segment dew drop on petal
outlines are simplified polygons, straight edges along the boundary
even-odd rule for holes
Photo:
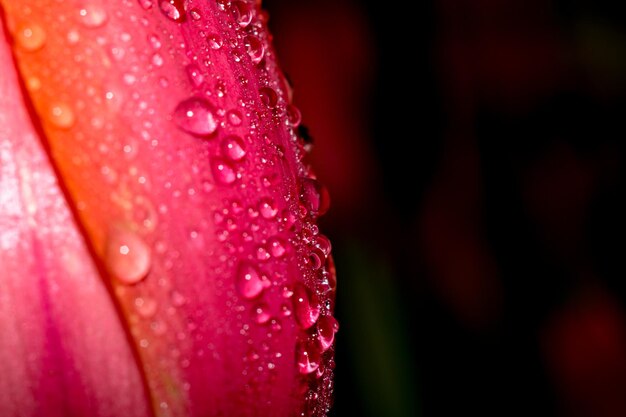
[[[233,4],[233,9],[236,20],[240,27],[244,27],[248,26],[251,22],[253,17],[253,6],[250,4],[243,1],[235,1]]]
[[[314,325],[319,317],[320,313],[320,309],[316,295],[311,293],[303,284],[298,283],[294,289],[293,299],[295,316],[298,323],[302,329],[307,329]]]
[[[223,45],[222,40],[220,36],[216,34],[211,34],[207,36],[207,42],[211,49],[215,50],[219,50],[222,46]]]
[[[134,233],[123,229],[113,229],[109,234],[107,238],[105,253],[105,263],[108,270],[112,276],[122,283],[130,285],[135,284],[143,280],[147,275],[151,265],[151,250],[141,237]]]
[[[191,64],[186,67],[186,69],[187,73],[190,80],[193,84],[196,88],[197,87],[201,86],[204,81],[204,77],[199,68],[195,64]]]
[[[32,52],[39,50],[44,46],[47,36],[45,30],[40,26],[36,24],[27,24],[19,27],[15,35],[15,41],[24,50]]]
[[[49,122],[56,127],[60,129],[69,129],[74,125],[75,121],[75,116],[73,111],[71,107],[64,103],[54,103],[49,109],[47,117]]]
[[[183,22],[185,19],[185,12],[182,0],[160,0],[159,5],[161,10],[163,14],[171,20],[175,22]]]
[[[278,258],[282,257],[285,253],[286,249],[284,244],[280,238],[273,238],[269,240],[268,244],[270,252],[274,257]]]
[[[216,131],[218,126],[213,107],[205,100],[201,98],[192,97],[181,102],[174,110],[173,119],[179,128],[188,133],[198,136],[208,136],[212,134]]]
[[[268,322],[270,320],[271,316],[268,305],[265,303],[260,303],[256,305],[255,305],[253,309],[254,317],[255,322],[259,324],[264,324]]]
[[[300,341],[297,347],[296,354],[296,358],[299,372],[302,374],[309,374],[317,370],[320,364],[321,356],[319,351],[313,343],[305,341]]]
[[[264,287],[260,273],[255,267],[247,263],[241,263],[237,271],[236,280],[236,285],[238,293],[245,298],[250,299],[257,297],[263,291]]]
[[[189,11],[189,13],[190,15],[193,20],[197,21],[201,19],[202,15],[201,15],[199,10],[194,8]]]
[[[237,126],[241,125],[242,121],[242,117],[241,113],[237,110],[229,110],[226,115],[227,121],[233,126]]]
[[[333,343],[335,334],[338,331],[339,327],[337,320],[332,316],[328,315],[320,318],[317,324],[318,334],[317,338],[319,344],[322,351],[328,350]]]
[[[158,306],[157,302],[153,299],[148,297],[137,297],[135,300],[135,307],[140,316],[144,318],[149,318],[153,317],[156,313]]]
[[[95,28],[103,26],[106,22],[108,18],[106,10],[101,7],[97,5],[91,5],[81,8],[79,12],[80,19],[84,26],[90,28]]]
[[[275,90],[269,87],[261,87],[259,90],[259,96],[262,103],[267,107],[272,108],[276,107],[278,99],[277,94]]]
[[[211,161],[211,167],[214,178],[216,182],[226,185],[232,184],[237,178],[236,173],[234,169],[229,163],[224,160],[220,158],[213,158]]]
[[[245,144],[242,139],[238,136],[234,135],[229,135],[222,140],[222,151],[224,156],[233,161],[239,161],[245,157],[246,153],[246,149]]]
[[[320,182],[315,179],[309,178],[300,178],[301,186],[301,200],[307,210],[308,210],[309,214],[315,217],[320,216],[327,212],[330,205],[330,198],[327,190]]]
[[[143,9],[147,10],[151,8],[153,4],[153,1],[151,0],[138,0],[138,2]]]
[[[259,212],[264,218],[269,219],[276,217],[278,210],[275,205],[273,201],[269,198],[262,198],[259,203]]]
[[[263,58],[265,53],[265,47],[261,41],[255,36],[250,35],[246,37],[245,42],[246,50],[251,59],[254,64],[258,64]]]

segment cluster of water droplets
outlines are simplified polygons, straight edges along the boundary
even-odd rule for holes
[[[171,114],[171,122],[181,131],[211,147],[209,164],[212,181],[207,183],[205,191],[211,192],[216,186],[233,189],[232,194],[252,203],[249,207],[232,198],[215,208],[213,215],[216,237],[228,249],[235,290],[245,314],[241,318],[241,334],[247,336],[252,325],[266,329],[268,339],[261,349],[251,349],[243,360],[253,369],[273,370],[278,362],[288,360],[283,352],[271,347],[271,336],[280,333],[284,326],[292,325],[297,335],[294,363],[306,401],[302,416],[322,416],[329,410],[333,381],[333,344],[338,325],[333,315],[336,282],[330,242],[317,228],[316,220],[328,210],[328,194],[303,162],[309,146],[297,132],[302,117],[285,92],[289,88],[277,69],[266,26],[267,17],[254,0],[215,0],[226,21],[233,21],[226,29],[208,28],[203,35],[208,58],[201,58],[190,50],[186,73],[195,93],[179,102]],[[104,251],[104,264],[121,285],[136,286],[148,277],[155,257],[164,255],[167,249],[149,236],[156,228],[158,214],[167,214],[167,206],[157,207],[140,194],[133,199],[121,192],[117,199],[131,217],[108,229]],[[202,10],[187,7],[184,0],[136,0],[143,10],[158,10],[170,22],[187,25],[202,21]],[[79,106],[60,100],[50,104],[45,115],[47,122],[56,129],[70,130],[76,123]],[[14,41],[26,52],[40,51],[48,41],[46,31],[34,22],[16,27]],[[253,72],[239,74],[240,92],[228,91],[226,83],[206,68],[225,56],[232,63],[240,63]],[[140,318],[149,320],[154,334],[162,334],[166,328],[165,322],[153,320],[161,307],[149,293],[134,297],[133,307]],[[78,11],[78,21],[88,30],[102,27],[111,19],[103,7],[87,4]],[[159,70],[165,62],[160,33],[148,36],[150,69]],[[122,106],[121,92],[111,89],[100,98],[110,106]],[[104,165],[100,171],[107,182],[121,182],[122,174]],[[294,172],[289,159],[296,161],[297,180],[294,184],[276,177],[277,172]],[[187,299],[172,288],[170,302],[173,308],[181,308]],[[124,46],[110,47],[111,60],[122,60],[126,55]],[[272,139],[267,132],[276,128],[286,132],[284,144]],[[128,72],[123,75],[123,83],[130,87],[137,83],[139,74]],[[78,29],[67,32],[68,44],[76,44],[82,35]],[[148,179],[140,172],[124,174],[143,186]],[[26,86],[34,92],[41,87],[38,78],[26,78]],[[123,152],[130,160],[137,150],[130,141],[123,146]],[[95,129],[103,129],[95,115],[90,124]],[[118,36],[122,45],[131,39],[128,33]],[[139,109],[149,115],[149,105],[141,101]],[[145,139],[155,147],[156,139],[145,133]],[[168,87],[168,78],[160,77],[161,86]],[[104,140],[99,149],[106,154],[108,145]],[[139,347],[146,348],[150,340],[142,339]],[[189,234],[197,240],[198,231]],[[290,271],[286,276],[275,271]]]

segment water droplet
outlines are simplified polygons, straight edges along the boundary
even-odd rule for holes
[[[185,297],[179,292],[174,290],[170,294],[172,305],[176,307],[180,307],[184,305],[186,301]]]
[[[262,198],[259,203],[259,211],[262,216],[267,219],[271,219],[277,216],[278,210],[275,205],[273,201],[269,198]]]
[[[289,306],[285,304],[284,303],[281,307],[281,315],[285,317],[291,316],[292,312]]]
[[[261,102],[267,107],[272,108],[276,107],[278,99],[277,92],[276,94],[275,90],[269,87],[261,87],[259,90],[259,94]]]
[[[162,56],[158,53],[157,53],[152,56],[152,61],[151,59],[152,64],[156,66],[156,67],[160,67],[163,65],[164,61]]]
[[[268,245],[269,243],[270,252],[274,257],[279,258],[283,256],[285,254],[286,250],[285,246],[283,242],[280,238],[272,238],[273,239],[270,239]]]
[[[330,254],[332,248],[330,240],[324,235],[319,234],[315,238],[315,246],[319,248],[324,254],[327,258]]]
[[[296,354],[298,369],[301,374],[309,374],[315,371],[319,367],[320,363],[321,357],[320,353],[317,348],[313,343],[307,342],[300,342],[298,345]]]
[[[233,126],[237,126],[241,125],[242,121],[242,117],[241,113],[237,110],[231,110],[227,112],[226,117],[229,123]]]
[[[313,247],[309,253],[307,261],[312,270],[317,270],[323,266],[326,259],[326,257],[321,249],[317,247]]]
[[[291,126],[295,128],[299,126],[301,122],[301,113],[297,107],[291,104],[287,106],[286,113],[287,119]]]
[[[204,76],[203,75],[195,64],[191,64],[186,67],[186,69],[187,73],[190,80],[192,82],[195,87],[197,87],[201,86],[204,80]]]
[[[69,129],[74,125],[75,121],[75,116],[73,111],[70,106],[64,103],[54,103],[50,108],[48,118],[49,122],[59,129]]]
[[[173,120],[180,128],[186,132],[194,135],[203,137],[211,135],[217,130],[218,124],[216,120],[213,107],[205,100],[200,98],[192,97],[181,102],[176,108],[173,115]]]
[[[222,159],[218,158],[213,158],[211,161],[211,166],[214,178],[218,182],[225,185],[232,184],[237,178],[236,173],[233,167],[227,162]]]
[[[151,0],[138,0],[138,2],[143,9],[147,10],[151,8],[153,4],[153,1]]]
[[[270,254],[264,247],[260,246],[256,249],[256,258],[260,261],[264,261],[268,260],[271,256]]]
[[[241,138],[235,135],[231,135],[226,137],[222,141],[222,151],[224,156],[233,161],[239,161],[245,157],[246,151],[245,144]]]
[[[25,50],[32,52],[41,49],[44,45],[46,41],[46,33],[42,27],[36,24],[29,24],[20,27],[17,31],[15,35],[15,39],[18,45]]]
[[[121,282],[129,285],[138,283],[146,277],[150,268],[151,262],[151,250],[141,237],[130,231],[122,229],[114,229],[109,233],[106,244],[105,257],[105,263],[110,273]]]
[[[238,23],[240,27],[246,27],[251,23],[253,15],[253,5],[249,3],[246,3],[242,1],[235,1],[233,4],[233,10],[235,18]]]
[[[201,15],[200,11],[197,9],[194,8],[190,10],[189,13],[192,19],[196,21],[200,20],[202,16]]]
[[[237,271],[236,284],[239,294],[245,298],[250,299],[257,297],[263,291],[264,287],[260,273],[254,266],[246,263],[241,263]]]
[[[255,322],[259,324],[264,324],[268,322],[270,320],[271,316],[268,305],[264,303],[259,303],[253,308]]]
[[[162,44],[158,36],[154,34],[152,34],[148,36],[148,40],[153,49],[157,50],[161,48]]]
[[[83,25],[89,28],[96,28],[102,26],[106,23],[108,17],[106,11],[99,6],[95,5],[86,6],[79,11],[81,21]]]
[[[332,346],[334,339],[335,333],[338,331],[339,327],[337,320],[331,315],[327,315],[320,318],[317,324],[318,334],[317,338],[322,352],[326,351]]]
[[[250,35],[245,38],[245,44],[247,52],[251,59],[254,64],[258,64],[263,58],[265,53],[265,47],[260,39],[255,36]]]
[[[157,302],[154,299],[146,297],[137,297],[135,300],[135,307],[140,316],[144,318],[150,318],[154,316],[157,310],[158,306]]]
[[[214,50],[218,50],[222,47],[223,43],[221,38],[219,35],[215,34],[211,34],[207,36],[207,41],[210,48]]]
[[[300,178],[301,201],[311,216],[315,217],[320,216],[327,212],[330,205],[330,198],[327,190],[320,182],[315,179],[309,178]]]
[[[251,362],[253,362],[259,359],[260,357],[258,353],[254,349],[250,349],[246,355],[245,359]]]
[[[312,293],[302,284],[298,283],[294,289],[293,299],[295,315],[297,322],[303,329],[307,329],[314,325],[320,314],[320,309],[316,295]]]
[[[175,22],[183,22],[185,19],[185,12],[182,0],[160,0],[159,5],[161,10],[163,14],[171,20]]]

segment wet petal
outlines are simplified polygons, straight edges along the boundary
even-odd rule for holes
[[[142,362],[156,412],[160,416],[256,415],[281,416],[296,414],[323,415],[329,406],[332,387],[332,348],[320,347],[317,320],[332,315],[335,284],[331,256],[318,247],[316,219],[328,206],[327,194],[303,163],[304,147],[287,115],[289,100],[286,83],[276,66],[276,59],[257,2],[241,1],[67,1],[50,6],[48,0],[4,1],[20,69],[44,128],[50,149],[98,260],[117,299]]]
[[[0,415],[8,417],[63,416],[148,416],[149,408],[138,367],[117,312],[84,243],[43,148],[26,112],[8,45],[0,22],[0,151],[0,328],[2,332],[0,339]]]

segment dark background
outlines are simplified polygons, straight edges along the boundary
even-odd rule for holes
[[[411,2],[336,0],[265,0],[279,57],[295,88],[294,99],[315,142],[311,159],[321,180],[329,188],[333,203],[321,226],[332,239],[338,272],[337,314],[341,327],[337,340],[335,404],[330,416],[449,416],[454,414],[489,416],[626,416],[626,317],[624,144],[626,137],[626,8],[613,1],[483,0],[446,0]]]

